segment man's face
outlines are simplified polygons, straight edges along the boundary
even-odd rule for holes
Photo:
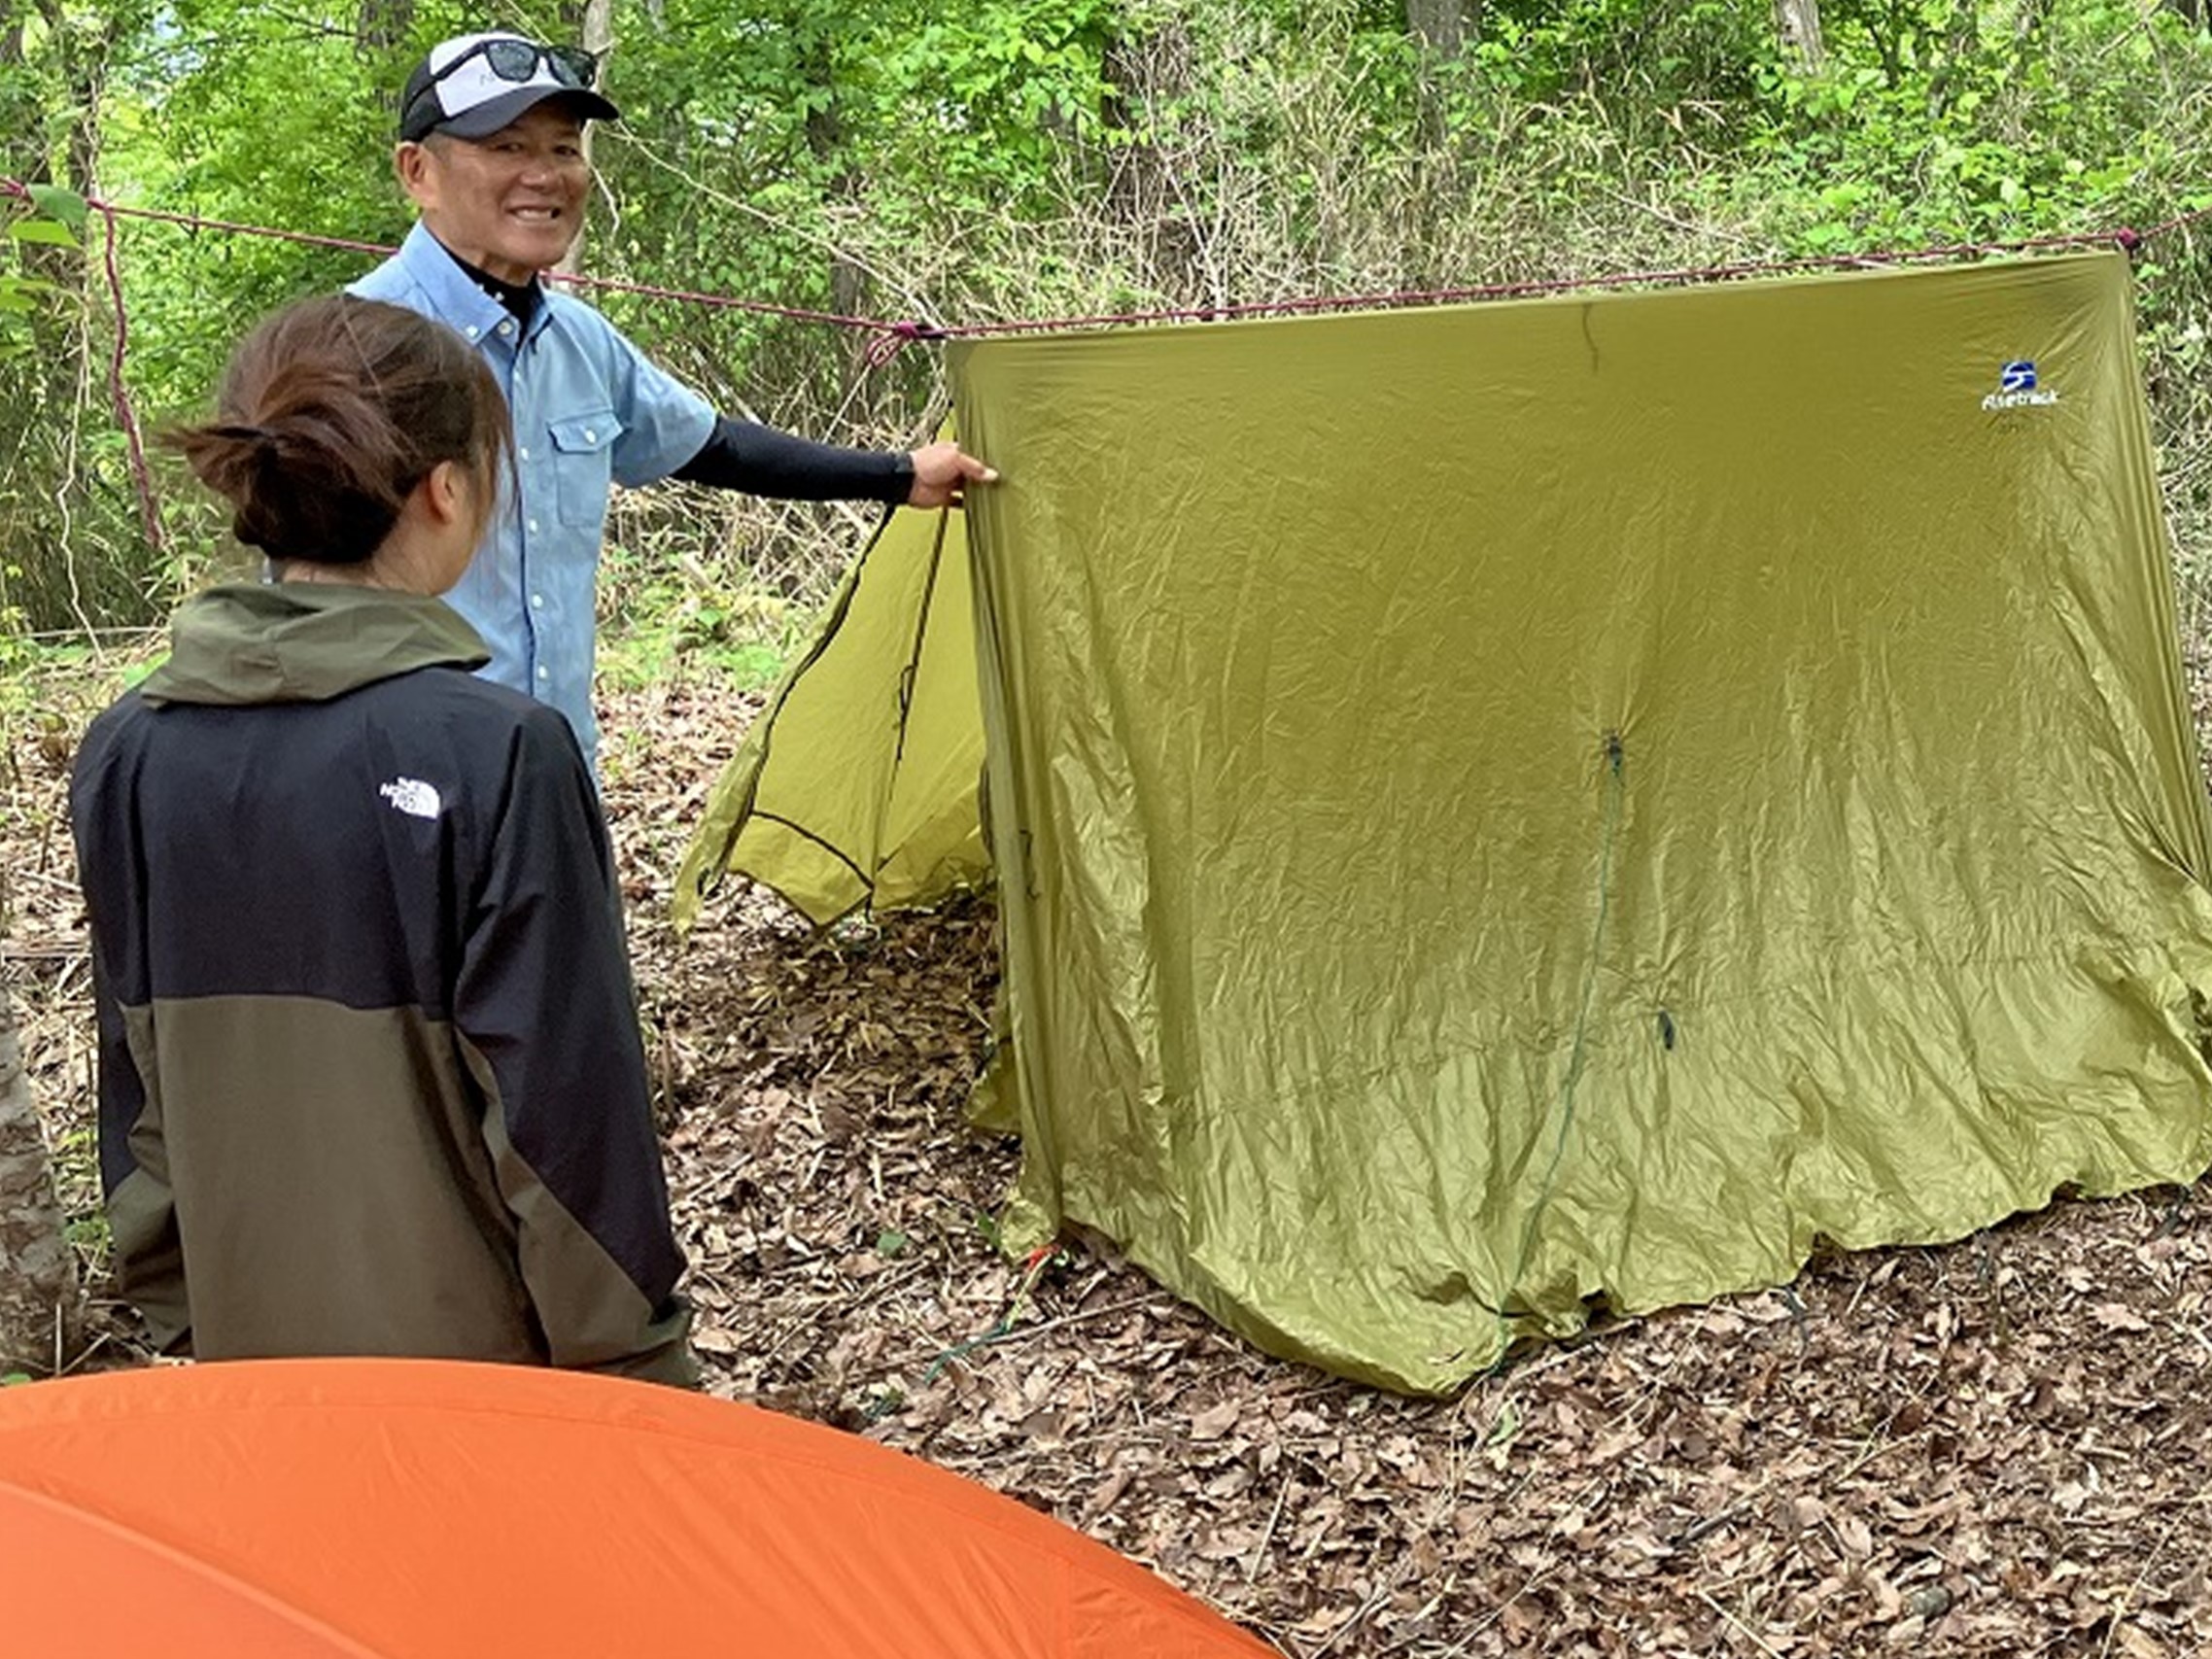
[[[519,284],[558,262],[579,232],[591,177],[582,148],[582,122],[554,98],[534,106],[510,125],[479,141],[435,134],[421,144],[401,143],[396,166],[426,225],[450,251],[501,280]]]

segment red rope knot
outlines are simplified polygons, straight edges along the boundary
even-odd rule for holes
[[[888,363],[908,342],[943,339],[946,332],[935,326],[917,321],[908,320],[883,325],[865,350],[866,360],[872,367],[881,367]]]

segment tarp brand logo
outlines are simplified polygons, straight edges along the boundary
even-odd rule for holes
[[[2009,409],[2055,404],[2059,397],[2057,391],[2040,387],[2035,362],[2016,359],[2000,365],[1998,390],[1982,397],[1982,408],[1987,411],[2000,411]]]

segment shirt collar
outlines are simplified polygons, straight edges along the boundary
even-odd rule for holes
[[[458,260],[419,220],[403,242],[397,258],[408,276],[428,296],[438,317],[473,341],[494,333],[501,323],[512,320],[507,308],[470,278]],[[534,334],[545,326],[552,308],[541,299],[524,335]]]
[[[447,248],[447,253],[467,277],[491,295],[519,323],[527,324],[532,321],[543,301],[543,289],[536,278],[522,285],[504,283]]]

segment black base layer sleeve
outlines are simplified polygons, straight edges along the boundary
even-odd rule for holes
[[[681,480],[778,499],[814,501],[866,501],[898,505],[906,501],[913,484],[913,466],[908,454],[838,447],[800,438],[758,424],[718,417],[713,432],[699,453],[673,474]]]

